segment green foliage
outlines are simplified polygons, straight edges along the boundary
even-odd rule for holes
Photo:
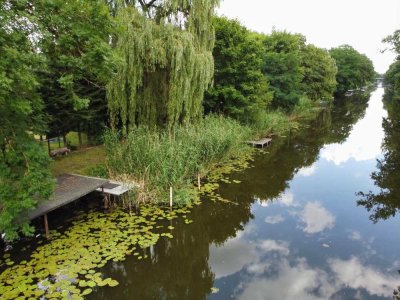
[[[117,177],[122,174],[141,184],[142,189],[148,189],[154,193],[153,201],[165,202],[169,201],[168,195],[169,187],[173,187],[175,193],[185,193],[191,186],[197,174],[205,174],[211,166],[239,152],[245,146],[244,142],[251,134],[250,128],[241,125],[235,121],[220,117],[208,116],[197,124],[184,127],[180,126],[173,129],[173,133],[169,133],[165,130],[156,131],[142,126],[129,132],[124,140],[120,143],[120,136],[114,131],[109,131],[105,136],[105,144],[107,155],[107,167],[111,177]],[[181,200],[190,201],[191,199],[187,198]]]
[[[216,34],[216,39],[213,54],[215,63],[214,84],[212,88],[208,90],[205,97],[204,104],[206,113],[221,113],[225,115],[244,122],[249,123],[253,122],[256,116],[259,111],[266,111],[268,104],[271,100],[272,96],[268,88],[268,83],[262,71],[264,63],[264,53],[262,43],[258,37],[243,26],[236,20],[230,20],[224,17],[214,18],[214,23]]]
[[[395,52],[398,56],[397,55],[397,60],[400,60],[400,30],[396,30],[392,35],[390,35],[384,39],[383,38],[383,42],[388,44],[391,46],[390,50]]]
[[[37,92],[38,83],[34,70],[42,65],[42,57],[33,51],[34,47],[29,37],[36,30],[25,8],[25,1],[17,2],[10,2],[6,1],[0,4],[0,51],[1,55],[0,66],[0,233],[6,233],[6,239],[10,240],[16,238],[20,229],[24,234],[28,234],[32,231],[28,224],[29,220],[26,216],[27,211],[35,206],[38,201],[47,199],[51,194],[53,185],[49,170],[49,159],[43,148],[35,142],[33,138],[28,132],[41,133],[45,132],[45,124],[46,116],[42,113],[43,103]]]
[[[91,135],[101,134],[107,119],[107,106],[105,86],[113,70],[114,63],[111,46],[109,40],[113,30],[113,23],[106,4],[101,1],[83,1],[43,0],[35,2],[35,14],[40,34],[38,41],[38,45],[46,58],[47,68],[40,72],[41,87],[40,91],[46,105],[46,111],[52,116],[49,124],[50,136],[64,135],[70,131],[88,131]]]
[[[396,61],[392,63],[384,77],[385,84],[387,85],[386,93],[387,91],[393,99],[400,100],[400,30],[396,30],[393,34],[385,38],[383,41],[391,46],[391,50],[395,52],[397,55]]]
[[[49,171],[50,160],[47,154],[37,142],[27,135],[21,135],[13,139],[7,139],[7,144],[0,158],[0,232],[5,233],[6,240],[12,240],[18,237],[18,231],[21,230],[23,234],[27,235],[32,233],[32,229],[29,225],[28,211],[37,205],[40,201],[48,199],[51,195],[54,187],[54,182]]]
[[[311,100],[315,101],[324,99],[329,100],[333,99],[333,94],[336,88],[336,80],[337,68],[335,62],[326,50],[321,49],[313,45],[307,45],[302,50],[302,64],[304,75],[302,82],[303,91]]]
[[[332,48],[330,51],[331,56],[335,59],[338,70],[336,77],[337,83],[337,93],[342,94],[351,89],[352,90],[364,87],[373,81],[375,77],[375,73],[374,68],[372,62],[368,57],[363,54],[361,54],[349,45],[344,45],[337,48]]]
[[[390,66],[384,77],[384,82],[386,86],[386,92],[390,94],[390,96],[393,100],[398,99],[396,100],[400,100],[400,60],[398,60],[393,63]]]
[[[214,33],[212,23],[212,17],[217,0],[205,0],[185,1],[171,0],[158,2],[153,6],[139,8],[135,5],[128,5],[116,11],[119,30],[116,43],[116,52],[120,58],[120,62],[117,72],[111,79],[107,91],[111,122],[114,127],[121,123],[126,132],[138,125],[146,125],[150,126],[159,125],[171,128],[177,124],[198,120],[202,115],[202,104],[204,93],[212,80],[214,67],[213,63],[212,50],[214,43]]]
[[[282,108],[286,110],[292,109],[298,102],[302,94],[302,88],[301,84],[304,76],[304,72],[302,66],[302,50],[305,46],[305,37],[299,34],[292,34],[285,31],[281,32],[275,30],[271,35],[265,36],[264,41],[265,53],[265,63],[264,72],[270,84],[270,87],[274,93],[272,103],[275,108]]]

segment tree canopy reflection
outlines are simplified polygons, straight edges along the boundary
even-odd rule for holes
[[[375,223],[381,220],[385,220],[396,215],[400,210],[400,170],[399,166],[400,156],[400,103],[387,98],[385,105],[388,112],[388,117],[383,120],[383,126],[385,133],[385,138],[383,144],[383,159],[377,161],[377,167],[378,170],[372,173],[371,177],[374,181],[375,185],[379,187],[379,191],[375,193],[371,191],[367,193],[361,192],[357,193],[362,198],[357,201],[358,205],[364,206],[367,210],[371,212],[370,219]]]

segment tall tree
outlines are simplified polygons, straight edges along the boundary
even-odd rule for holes
[[[214,45],[214,31],[212,23],[212,17],[218,0],[196,0],[190,1],[167,0],[163,1],[126,1],[131,3],[119,8],[116,13],[120,30],[117,35],[116,46],[116,52],[120,58],[120,64],[117,72],[108,85],[107,93],[111,120],[114,126],[121,124],[126,130],[139,124],[152,126],[157,125],[171,127],[180,123],[186,123],[199,118],[202,114],[202,104],[204,92],[208,87],[213,77],[214,66],[212,54],[212,49]]]
[[[74,0],[70,1],[56,0],[41,0],[35,2],[35,15],[40,30],[39,47],[46,58],[47,68],[40,75],[42,85],[40,91],[46,105],[46,110],[51,116],[49,127],[51,135],[65,134],[72,130],[82,131],[91,129],[94,134],[101,133],[102,124],[107,118],[106,84],[113,70],[112,48],[109,42],[113,29],[113,24],[108,7],[103,1],[93,0],[86,1]]]
[[[265,111],[269,102],[273,98],[268,88],[268,82],[263,73],[264,57],[264,52],[262,42],[258,36],[247,29],[236,20],[230,20],[224,17],[218,17],[214,19],[214,23],[216,34],[216,40],[213,52],[215,64],[215,74],[213,87],[209,89],[205,96],[204,105],[206,113],[212,112],[226,115],[245,122],[251,121],[259,111]]]
[[[305,46],[305,37],[299,34],[292,34],[285,31],[275,31],[270,35],[265,37],[264,41],[265,53],[265,64],[264,71],[271,88],[274,93],[272,104],[276,107],[282,108],[289,110],[295,106],[298,102],[303,93],[302,91],[301,84],[304,76],[301,61],[302,60],[301,55],[302,50]]]
[[[352,47],[348,45],[344,45],[339,47],[330,49],[331,56],[335,59],[338,70],[336,77],[337,83],[337,94],[344,94],[347,90],[352,89],[357,89],[363,87],[368,84],[372,82],[375,78],[375,73],[372,61],[365,55],[360,53]]]
[[[317,47],[310,44],[303,48],[302,53],[302,64],[304,75],[302,82],[302,89],[309,98],[314,101],[324,99],[328,100],[333,98],[333,94],[336,88],[336,80],[337,68],[334,60],[326,50]]]
[[[34,35],[37,31],[34,24],[31,20],[30,11],[32,7],[28,1],[3,1],[0,5],[0,51],[1,55],[0,66],[0,200],[0,233],[6,233],[5,237],[10,240],[16,238],[20,229],[25,234],[31,233],[32,229],[29,225],[29,221],[26,213],[41,200],[47,199],[52,194],[53,182],[49,169],[49,159],[47,153],[33,138],[33,134],[38,133],[42,134],[46,130],[45,125],[46,116],[43,112],[43,103],[37,92],[38,82],[34,72],[44,64],[41,55],[35,52]]]

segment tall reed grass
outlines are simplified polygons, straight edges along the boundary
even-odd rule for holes
[[[105,135],[105,147],[107,154],[106,165],[110,176],[115,178],[122,175],[140,183],[139,198],[152,201],[157,202],[169,202],[169,188],[173,186],[174,196],[174,202],[185,202],[192,197],[193,183],[198,174],[203,175],[214,165],[243,151],[246,147],[244,142],[252,136],[252,129],[233,120],[216,116],[207,116],[199,124],[178,127],[171,131],[141,127],[131,130],[123,140],[117,131],[108,131]]]

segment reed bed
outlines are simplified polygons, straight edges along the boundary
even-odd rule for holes
[[[193,183],[198,176],[204,176],[214,165],[237,155],[247,147],[244,142],[252,136],[252,129],[233,120],[217,116],[207,116],[199,124],[177,127],[170,131],[143,127],[139,127],[131,130],[126,137],[122,138],[119,132],[109,130],[105,135],[105,147],[107,154],[106,166],[111,178],[124,175],[141,184],[136,197],[144,201],[163,202],[169,202],[169,188],[173,188],[174,203],[184,203],[193,198]]]

